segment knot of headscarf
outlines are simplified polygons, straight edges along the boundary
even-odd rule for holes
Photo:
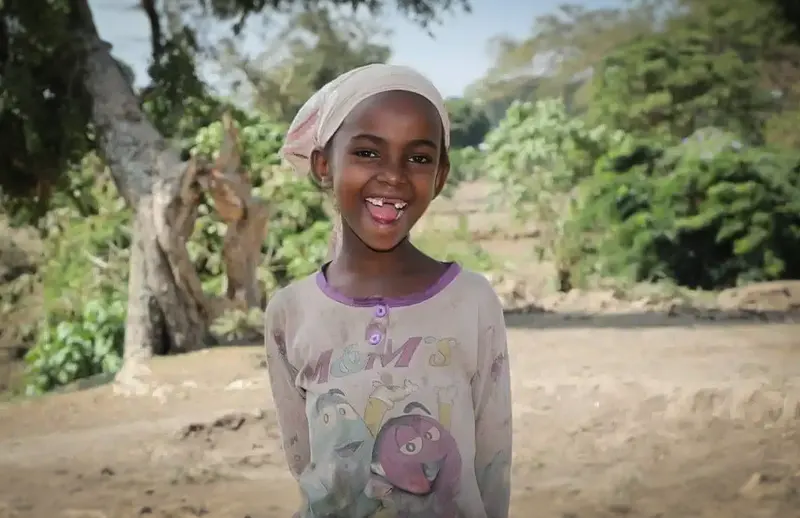
[[[413,69],[405,66],[385,64],[372,64],[354,69],[339,76],[324,86],[309,99],[298,112],[290,126],[280,153],[298,175],[308,175],[311,169],[310,158],[313,150],[324,148],[350,113],[364,100],[379,93],[390,91],[406,91],[415,93],[429,100],[437,110],[442,122],[445,147],[450,148],[450,123],[445,103],[438,89],[425,77]],[[341,230],[339,221],[335,218],[329,253],[329,260],[339,251]]]

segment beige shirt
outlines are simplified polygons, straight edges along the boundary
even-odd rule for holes
[[[299,482],[304,501],[299,517],[367,517],[508,518],[512,437],[510,380],[503,309],[486,278],[451,264],[441,279],[422,294],[398,299],[350,299],[335,291],[320,272],[276,292],[266,310],[266,347],[270,380],[289,468]]]

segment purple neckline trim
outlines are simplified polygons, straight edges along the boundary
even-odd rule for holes
[[[406,307],[426,301],[430,299],[445,289],[457,276],[461,272],[461,268],[456,262],[449,262],[447,268],[440,278],[432,285],[425,290],[421,292],[402,297],[392,298],[388,298],[376,296],[372,297],[354,298],[348,297],[338,291],[329,284],[324,272],[329,263],[325,264],[316,274],[316,282],[321,291],[327,296],[335,301],[349,306],[360,307],[368,307],[382,303],[390,307]]]

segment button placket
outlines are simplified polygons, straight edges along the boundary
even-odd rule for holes
[[[370,327],[374,329],[367,337],[369,343],[373,346],[379,346],[385,339],[386,322],[384,321],[388,315],[389,309],[387,305],[383,303],[380,303],[375,306],[373,311],[374,317],[368,328]]]
[[[375,332],[370,335],[369,340],[370,344],[374,346],[380,344],[382,337],[381,333],[377,332]]]

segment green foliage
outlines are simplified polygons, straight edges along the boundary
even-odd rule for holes
[[[235,342],[243,343],[250,342],[263,341],[264,317],[264,312],[260,309],[255,308],[248,311],[236,310],[227,311],[212,323],[211,328],[211,332],[221,340],[228,343]]]
[[[484,153],[474,147],[466,147],[458,149],[451,149],[449,153],[450,163],[450,172],[442,194],[449,197],[454,193],[459,185],[463,182],[470,182],[478,179],[484,174]]]
[[[92,299],[85,303],[80,313],[75,320],[51,320],[43,329],[34,348],[29,351],[25,359],[28,367],[26,375],[28,382],[25,390],[28,395],[42,394],[56,387],[68,384],[76,380],[99,374],[114,373],[121,367],[124,335],[125,309],[125,301],[118,298],[109,299]]]
[[[0,109],[0,140],[3,144],[3,151],[0,155],[0,204],[7,211],[23,208],[40,215],[46,208],[44,201],[50,192],[61,185],[64,170],[77,162],[91,145],[86,129],[90,114],[91,101],[84,86],[81,62],[83,55],[73,42],[74,25],[68,15],[70,3],[66,0],[54,0],[43,4],[21,0],[6,0],[0,3]]]
[[[646,142],[619,148],[600,161],[593,177],[583,184],[574,222],[576,236],[581,236],[582,248],[577,269],[581,276],[596,274],[638,281],[670,280],[682,286],[707,289],[727,287],[746,282],[799,277],[800,269],[796,260],[800,247],[800,155],[781,155],[745,146],[733,136],[706,130],[675,146],[667,146]]]
[[[35,274],[36,283],[41,287],[41,298],[38,305],[29,309],[38,319],[34,332],[35,341],[27,356],[26,393],[38,394],[92,375],[114,373],[119,366],[122,352],[127,296],[127,281],[130,237],[130,212],[117,194],[109,173],[96,156],[89,153],[82,162],[82,167],[68,176],[77,186],[70,198],[67,190],[53,200],[56,205],[38,221],[39,231],[44,243],[43,260]]]
[[[457,226],[454,232],[450,233],[438,232],[423,233],[414,237],[414,244],[427,254],[444,261],[452,261],[457,262],[464,267],[476,271],[484,272],[491,270],[495,265],[491,256],[473,237],[470,231],[466,215],[460,214],[458,218]]]
[[[541,257],[550,254],[561,256],[559,249],[565,233],[565,223],[569,218],[575,188],[580,181],[591,174],[595,161],[612,146],[625,140],[625,133],[602,126],[591,127],[581,119],[569,116],[563,102],[554,99],[530,103],[514,103],[509,109],[506,116],[486,138],[487,154],[484,166],[490,178],[497,183],[496,203],[510,208],[518,219],[532,223],[541,231],[542,239],[538,252]]]
[[[284,285],[292,280],[310,274],[321,264],[327,252],[328,237],[332,227],[324,206],[324,194],[306,178],[299,178],[290,171],[280,166],[278,152],[283,142],[284,126],[257,115],[244,123],[238,123],[243,166],[251,179],[254,195],[267,202],[270,213],[270,224],[262,248],[267,260],[258,273],[269,289]],[[189,251],[206,288],[213,293],[222,293],[223,275],[221,260],[222,240],[224,225],[213,216],[213,200],[207,199],[200,207],[200,214],[195,227],[195,235],[200,237],[190,243]],[[197,133],[191,152],[197,156],[212,158],[217,155],[222,138],[223,128],[221,122],[214,122]]]
[[[761,87],[762,76],[758,66],[742,52],[734,46],[720,48],[719,38],[713,33],[690,26],[669,32],[644,36],[618,48],[604,59],[594,74],[592,98],[589,111],[593,119],[637,135],[655,135],[684,138],[700,128],[710,126],[719,127],[747,137],[747,142],[762,143],[765,117],[775,103],[769,92]]]
[[[475,147],[481,144],[491,128],[491,123],[485,111],[472,100],[461,98],[447,99],[446,103],[449,114],[451,125],[451,149],[455,150],[470,147]]]

